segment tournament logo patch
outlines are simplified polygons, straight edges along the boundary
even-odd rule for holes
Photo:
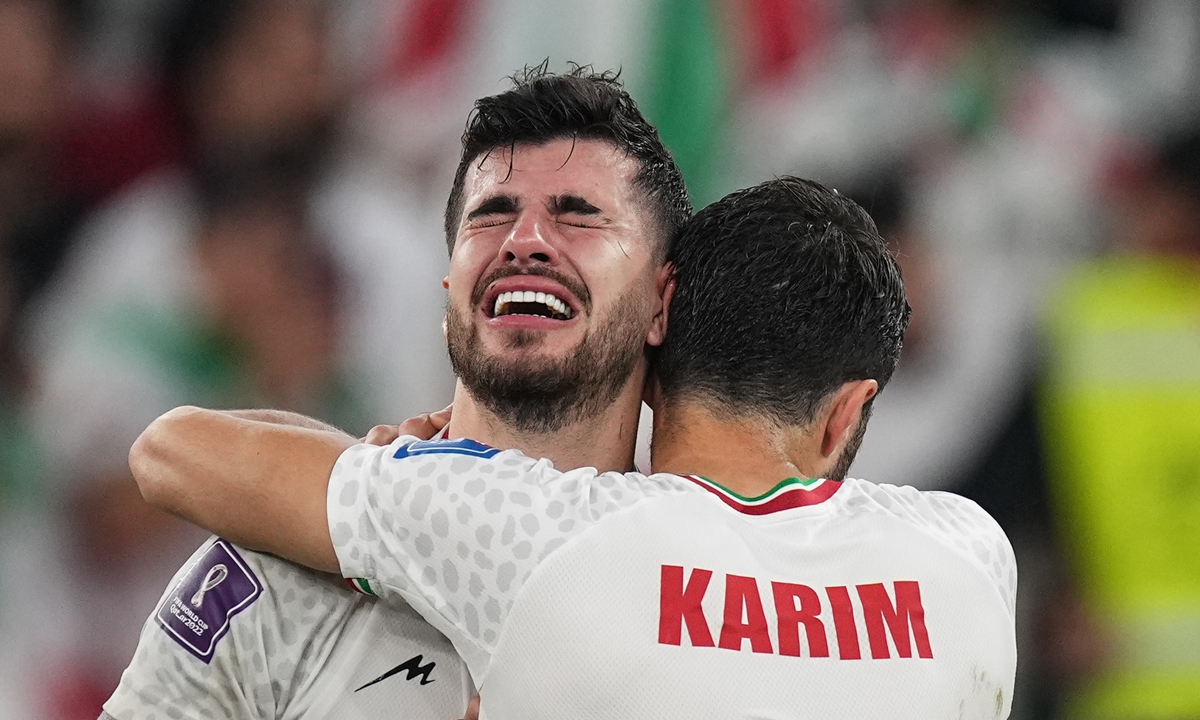
[[[395,459],[428,454],[456,454],[482,458],[490,458],[499,453],[500,450],[466,438],[451,440],[437,439],[439,440],[417,441],[399,448],[394,455]]]
[[[160,627],[188,651],[207,664],[211,661],[217,643],[228,631],[231,618],[254,602],[262,592],[262,585],[233,547],[224,540],[217,540],[199,559],[169,594],[156,613],[156,620]]]

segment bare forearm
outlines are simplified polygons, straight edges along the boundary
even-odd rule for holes
[[[242,419],[280,425],[285,425],[333,433],[344,433],[339,429],[320,420],[289,411],[269,409],[239,409],[220,411],[225,414]]]
[[[314,568],[336,571],[338,567],[328,532],[325,496],[329,475],[340,452],[356,441],[345,433],[313,429],[293,424],[250,419],[242,415],[261,411],[226,412],[184,407],[165,413],[148,427],[130,449],[130,467],[147,502],[247,547],[270,552]]]

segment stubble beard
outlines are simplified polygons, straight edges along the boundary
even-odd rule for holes
[[[473,397],[515,431],[528,434],[554,433],[580,421],[597,416],[618,398],[644,353],[646,305],[649,301],[641,290],[633,288],[618,299],[601,323],[587,333],[581,342],[564,358],[548,358],[529,353],[511,359],[490,355],[483,349],[477,328],[454,307],[448,306],[446,316],[448,349],[453,370]],[[544,333],[520,330],[508,334],[506,345],[511,350],[533,349],[544,342]]]

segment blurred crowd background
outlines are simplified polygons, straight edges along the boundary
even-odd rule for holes
[[[352,433],[446,405],[453,385],[440,329],[446,256],[439,223],[471,102],[506,87],[505,76],[528,63],[616,68],[675,154],[698,205],[781,172],[818,179],[861,201],[900,256],[915,312],[900,369],[879,403],[853,476],[962,493],[980,502],[1009,531],[1020,565],[1018,686],[1012,718],[1200,718],[1200,4],[1191,0],[67,0],[0,0],[0,719],[93,720],[131,655],[141,626],[172,573],[204,535],[143,505],[126,468],[127,447],[149,420],[177,404],[281,407],[320,417]]]

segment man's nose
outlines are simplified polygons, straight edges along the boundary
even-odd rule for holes
[[[557,263],[559,255],[557,247],[559,238],[554,218],[542,208],[531,208],[519,214],[500,248],[501,260],[506,263],[515,263],[521,266],[539,263],[552,264]]]

